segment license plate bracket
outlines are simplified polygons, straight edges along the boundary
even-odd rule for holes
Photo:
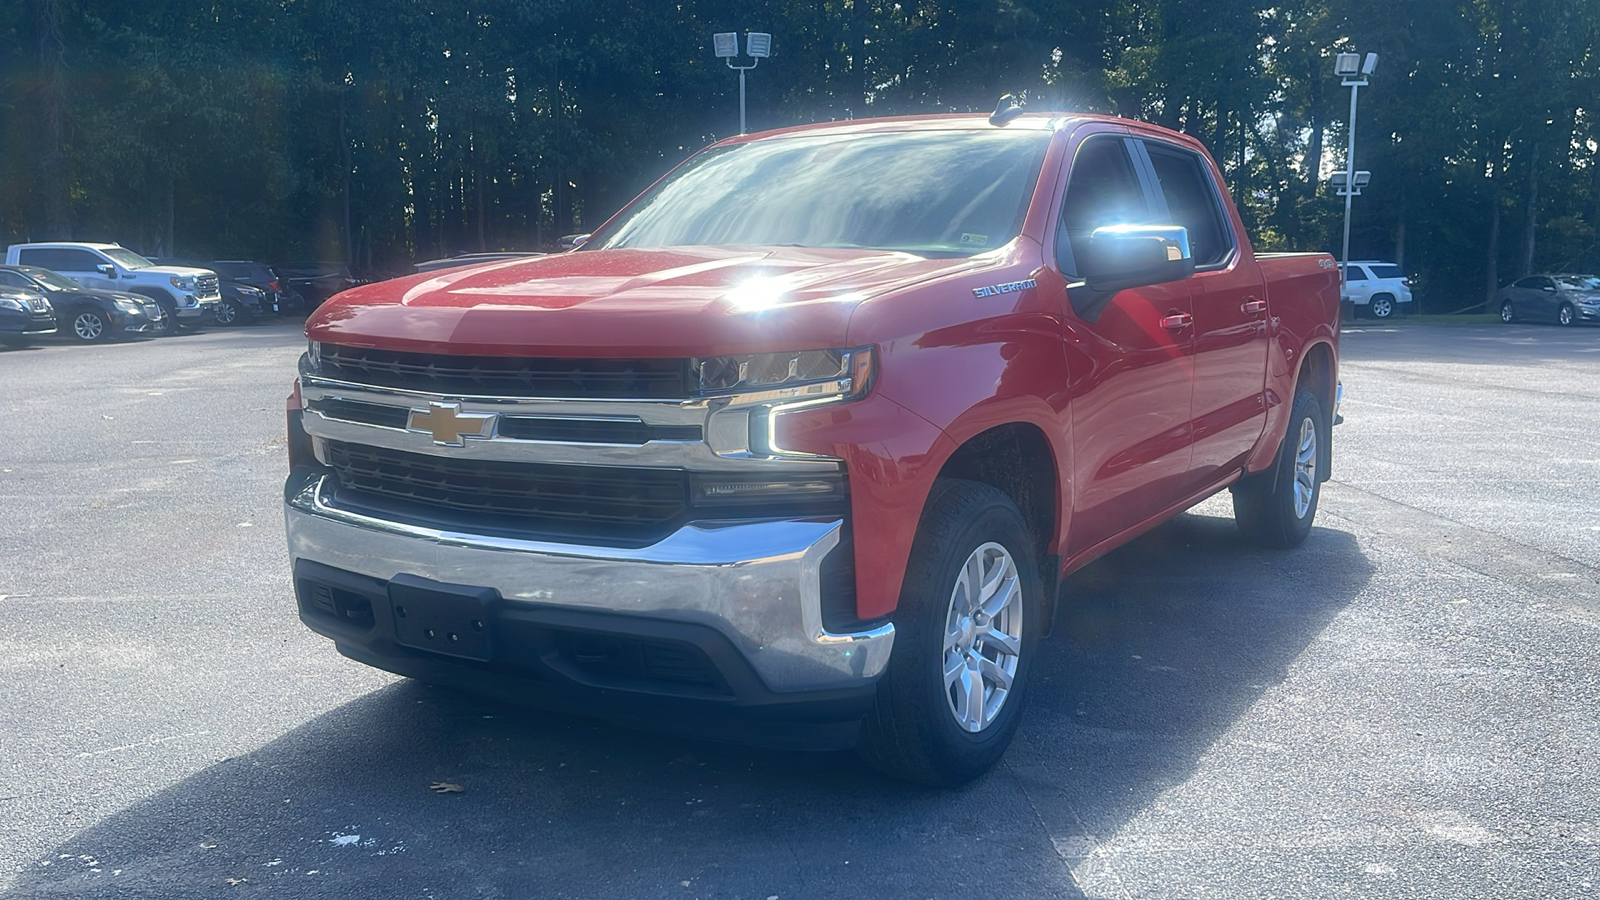
[[[410,575],[400,575],[389,581],[388,594],[396,641],[404,646],[454,657],[486,662],[492,658],[494,616],[501,599],[495,589],[442,583]]]

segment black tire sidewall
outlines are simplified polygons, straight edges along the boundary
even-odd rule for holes
[[[1568,327],[1577,323],[1577,316],[1576,311],[1572,305],[1564,302],[1558,309],[1557,318],[1557,323]],[[1563,322],[1561,317],[1565,313],[1567,320]]]
[[[1369,310],[1373,318],[1382,319],[1387,319],[1391,317],[1395,310],[1395,301],[1391,298],[1386,300],[1388,295],[1381,295],[1372,298],[1369,302]],[[1388,304],[1383,308],[1388,311],[1380,312],[1379,310],[1382,303]]]
[[[1042,622],[1041,581],[1031,534],[1013,503],[995,488],[973,482],[949,481],[938,486],[915,542],[895,621],[897,631],[895,649],[879,691],[894,694],[889,699],[896,716],[911,716],[899,725],[915,730],[915,743],[941,777],[923,780],[952,785],[969,780],[995,764],[1013,737],[1025,705]],[[952,591],[965,561],[981,544],[1000,543],[1011,555],[1020,575],[1023,606],[1021,650],[1011,692],[994,723],[976,735],[959,726],[949,708],[943,676],[944,634]],[[960,526],[948,527],[949,519],[958,518]]]
[[[1283,504],[1282,517],[1294,537],[1292,542],[1297,544],[1309,533],[1319,505],[1322,480],[1322,459],[1327,438],[1325,417],[1319,400],[1310,390],[1302,389],[1297,392],[1292,408],[1289,426],[1282,445],[1276,500]],[[1294,500],[1295,466],[1301,426],[1308,418],[1312,423],[1316,438],[1317,465],[1311,501],[1303,518],[1297,514]]]
[[[1513,304],[1509,301],[1506,301],[1501,304],[1500,311],[1502,323],[1512,323],[1515,319],[1515,312]]]

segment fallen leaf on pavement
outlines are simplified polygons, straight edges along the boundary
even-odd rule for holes
[[[430,784],[429,789],[436,793],[442,794],[449,793],[464,792],[464,787],[458,784],[443,782],[435,782]]]

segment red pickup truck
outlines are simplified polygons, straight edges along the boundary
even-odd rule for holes
[[[1028,114],[1005,122],[978,116],[914,117],[807,126],[722,141],[684,162],[569,253],[429,273],[347,290],[314,314],[289,411],[291,470],[284,495],[300,618],[351,658],[403,675],[511,695],[537,705],[749,738],[741,723],[853,743],[874,766],[912,781],[955,785],[996,763],[1016,729],[1035,660],[1068,573],[1226,487],[1245,536],[1281,548],[1307,537],[1329,468],[1330,428],[1337,412],[1338,273],[1326,254],[1254,254],[1215,166],[1195,139],[1148,125],[1100,116]]]

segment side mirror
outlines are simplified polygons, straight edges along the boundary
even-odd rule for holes
[[[1088,249],[1079,263],[1087,286],[1098,293],[1183,280],[1193,275],[1195,268],[1186,228],[1174,225],[1113,225],[1095,229],[1091,234]]]
[[[1556,288],[1551,285],[1545,285],[1540,289],[1546,292],[1555,292]]]
[[[110,264],[100,264],[95,267],[97,271],[109,278],[116,278],[116,270],[114,266]]]

